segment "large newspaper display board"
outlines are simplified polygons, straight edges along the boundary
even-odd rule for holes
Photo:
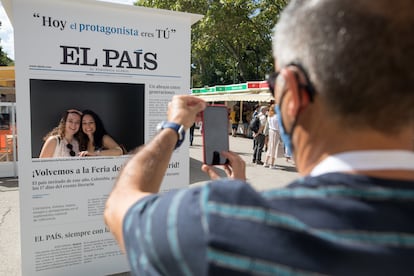
[[[21,214],[22,275],[106,275],[128,271],[128,264],[104,222],[102,215],[106,199],[123,164],[129,157],[128,153],[154,136],[157,123],[165,119],[167,105],[173,95],[188,93],[190,80],[190,48],[191,24],[200,19],[199,15],[188,14],[92,1],[73,1],[39,0],[33,1],[15,0],[6,2],[5,7],[9,7],[15,33],[16,76],[18,132],[19,177]],[[126,154],[116,157],[104,156],[90,157],[38,158],[43,142],[42,138],[58,123],[62,112],[72,108],[81,110],[90,109],[99,114],[109,134],[126,149]],[[184,145],[174,153],[161,190],[165,191],[185,187],[189,185],[189,154],[186,140]]]

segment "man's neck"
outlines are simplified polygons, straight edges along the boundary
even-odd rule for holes
[[[371,130],[353,130],[342,128],[324,128],[323,123],[319,131],[312,130],[312,133],[318,133],[312,137],[300,126],[298,126],[294,136],[295,154],[295,160],[298,170],[301,175],[308,175],[314,167],[327,157],[340,153],[354,151],[381,150],[401,150],[412,151],[412,144],[411,129],[407,129],[397,134],[386,134]],[[414,171],[408,171],[404,170],[397,172],[393,170],[391,171],[383,170],[385,171],[361,171],[357,173],[361,173],[384,178],[394,178],[399,175],[405,179],[414,179],[413,175]]]

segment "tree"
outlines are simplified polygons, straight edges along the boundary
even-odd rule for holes
[[[205,17],[192,27],[192,66],[191,70],[194,88],[207,85],[211,86],[219,84],[226,84],[243,82],[251,80],[263,80],[267,74],[273,69],[273,62],[271,46],[271,34],[280,12],[285,6],[288,0],[182,0],[176,1],[168,0],[138,0],[135,5],[201,14]]]
[[[14,61],[8,57],[6,53],[2,51],[4,50],[3,49],[1,45],[0,48],[0,66],[9,66],[14,65]]]
[[[3,52],[3,49],[1,45],[0,47],[0,66],[7,66],[14,65],[14,61],[9,58],[6,53]],[[2,25],[2,24],[1,20],[0,23],[0,29]]]

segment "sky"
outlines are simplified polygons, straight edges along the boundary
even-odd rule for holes
[[[3,50],[8,56],[10,58],[14,60],[14,43],[13,28],[9,20],[1,2],[0,3],[0,20],[1,24],[0,29],[0,45],[2,46]],[[96,1],[101,1],[117,3],[122,4],[128,4],[132,5],[137,0],[98,0]]]

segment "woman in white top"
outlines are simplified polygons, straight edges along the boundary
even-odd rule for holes
[[[268,146],[266,154],[266,158],[263,166],[265,167],[276,168],[274,165],[275,159],[278,153],[278,149],[280,141],[279,126],[278,128],[277,116],[274,111],[274,105],[273,103],[269,109],[268,118],[267,117],[268,123],[269,134],[268,137]],[[269,165],[269,159],[271,159],[271,163]]]
[[[81,122],[82,113],[75,109],[68,109],[63,115],[60,121],[58,126],[56,127],[44,137],[45,142],[41,150],[39,158],[62,157],[71,157],[79,155],[79,140],[78,136]]]

